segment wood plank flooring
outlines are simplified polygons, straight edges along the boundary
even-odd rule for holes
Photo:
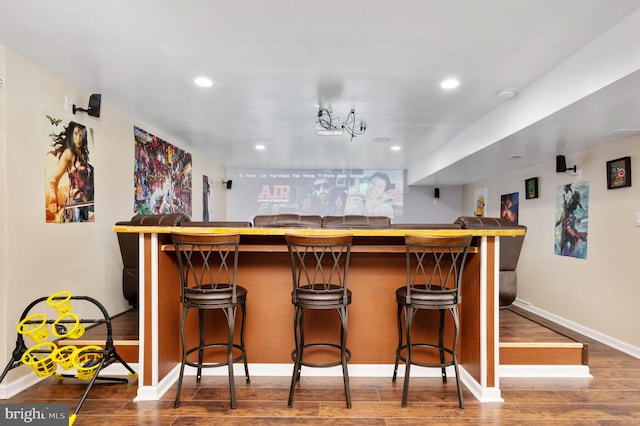
[[[303,377],[292,408],[287,408],[289,377],[252,377],[250,386],[240,377],[236,378],[238,409],[230,410],[227,377],[204,377],[198,386],[193,377],[187,377],[183,386],[181,408],[173,409],[175,386],[158,402],[132,402],[136,392],[136,379],[130,379],[128,384],[102,383],[94,385],[74,425],[223,425],[277,425],[281,424],[336,425],[519,425],[640,425],[640,360],[539,318],[532,322],[518,314],[517,309],[501,312],[501,338],[508,342],[516,333],[533,341],[540,341],[573,339],[589,343],[589,365],[593,378],[564,379],[544,378],[505,378],[500,380],[504,403],[480,403],[465,389],[465,410],[458,409],[455,380],[444,386],[438,378],[412,378],[408,406],[401,409],[402,378],[394,386],[389,378],[351,378],[352,409],[346,409],[341,378]],[[60,383],[54,378],[47,378],[37,385],[1,403],[68,403],[72,411],[86,388],[86,383],[75,379],[66,379]],[[114,335],[119,338],[120,322],[127,323],[126,317],[114,320]]]

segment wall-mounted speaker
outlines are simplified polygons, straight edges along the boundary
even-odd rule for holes
[[[91,96],[90,94],[89,104],[87,114],[94,117],[99,117],[100,115],[101,103],[101,94],[92,94]]]
[[[440,198],[440,189],[436,187],[434,190],[434,198]]]
[[[556,172],[559,173],[564,172],[567,170],[566,163],[566,159],[564,155],[557,155],[556,158]]]
[[[565,156],[563,155],[557,155],[556,158],[556,172],[559,173],[563,172],[572,171],[575,173],[577,172],[577,165],[567,168]]]
[[[73,103],[72,110],[73,114],[79,111],[85,112],[89,115],[95,117],[100,117],[101,99],[101,94],[90,94],[89,105],[87,109],[78,107]]]

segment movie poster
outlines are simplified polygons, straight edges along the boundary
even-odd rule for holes
[[[134,125],[135,154],[134,179],[135,184],[134,193],[134,214],[154,214],[183,213],[192,216],[192,172],[192,158],[190,154],[159,138],[139,128]]]
[[[518,225],[519,201],[519,191],[514,193],[501,195],[501,199],[500,218],[507,220],[514,225]]]
[[[555,237],[555,254],[583,259],[587,258],[588,215],[589,203],[589,186],[588,182],[578,182],[573,184],[559,185],[556,190]]]
[[[251,220],[256,215],[285,213],[323,216],[344,215],[386,216],[399,223],[403,215],[403,202],[404,172],[400,170],[287,170],[229,169],[228,178],[233,179],[234,189],[227,194],[228,205],[233,206],[232,216]],[[247,194],[256,193],[255,199]]]
[[[94,168],[91,163],[95,151],[94,146],[93,129],[73,121],[66,122],[50,114],[45,114],[46,139],[45,172],[45,213],[46,223],[95,222],[94,195]]]

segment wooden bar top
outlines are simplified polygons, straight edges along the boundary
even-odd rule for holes
[[[263,236],[275,236],[289,234],[312,235],[335,235],[348,234],[360,237],[402,237],[407,234],[429,236],[457,236],[461,235],[484,236],[517,236],[525,234],[525,230],[517,228],[465,229],[374,229],[368,228],[340,229],[318,228],[260,228],[254,227],[250,228],[214,227],[210,228],[204,227],[193,227],[137,226],[117,225],[113,227],[113,232],[128,233],[151,233],[166,234],[174,232],[198,234],[233,234]]]

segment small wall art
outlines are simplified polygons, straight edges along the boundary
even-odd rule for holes
[[[538,177],[532,177],[534,178],[526,179],[525,182],[525,198],[528,199],[533,199],[538,198],[539,194],[538,185]]]
[[[624,157],[606,162],[607,166],[606,165],[607,175],[607,189],[613,189],[631,186],[631,161],[630,157]]]

